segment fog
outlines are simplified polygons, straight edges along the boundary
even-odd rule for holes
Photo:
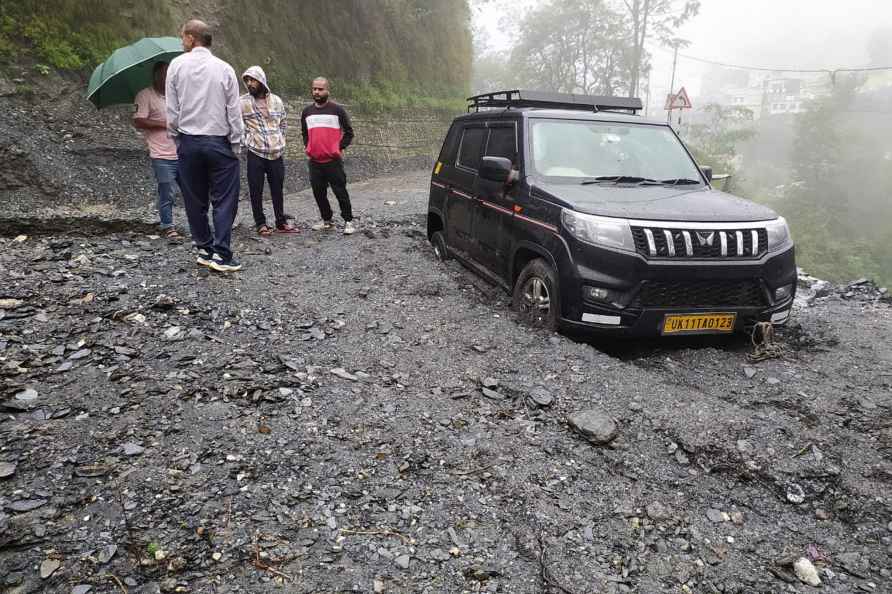
[[[502,88],[537,88],[596,94],[638,95],[646,102],[646,117],[666,121],[664,105],[673,75],[673,50],[665,40],[684,40],[679,49],[672,92],[685,87],[694,109],[673,112],[673,126],[699,159],[730,175],[724,189],[767,204],[789,219],[797,240],[798,261],[811,272],[839,282],[865,276],[887,285],[892,283],[892,0],[828,0],[700,0],[699,9],[678,25],[670,21],[690,2],[686,0],[650,0],[669,7],[662,32],[651,22],[641,62],[636,62],[629,6],[634,0],[472,0],[475,47],[474,92]],[[853,73],[831,71],[868,68],[873,70]],[[585,56],[584,65],[574,55]]]
[[[677,64],[676,81],[694,97],[699,93],[702,77],[708,75],[709,69],[705,64],[683,57],[688,56],[729,64],[782,69],[823,69],[854,68],[871,65],[866,44],[872,32],[886,30],[892,39],[892,0],[745,0],[702,0],[698,15],[678,28],[678,36],[690,42],[690,46],[682,50]],[[542,4],[542,0],[476,0],[473,21],[478,46],[506,57],[510,50],[516,18],[525,10]],[[652,55],[651,94],[662,98],[667,93],[671,75],[673,51],[652,39],[646,46]]]

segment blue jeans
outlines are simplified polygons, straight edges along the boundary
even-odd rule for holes
[[[217,253],[225,261],[233,256],[230,245],[232,226],[237,213],[240,184],[240,163],[226,136],[192,136],[181,133],[178,148],[180,184],[193,242],[196,246]],[[213,206],[213,233],[208,222],[208,209]]]
[[[152,159],[152,166],[157,183],[158,189],[158,198],[157,205],[160,221],[160,229],[163,230],[173,228],[174,183],[179,183],[178,168],[178,161],[165,159]]]

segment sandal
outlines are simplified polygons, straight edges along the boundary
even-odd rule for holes
[[[182,237],[175,228],[169,228],[163,231],[165,239],[178,239]]]
[[[288,223],[285,223],[277,225],[276,230],[278,233],[287,234],[295,234],[300,233],[300,230],[296,227]]]
[[[261,225],[258,229],[258,234],[262,236],[269,236],[271,235],[273,231],[272,230],[268,225],[264,224],[265,225]]]

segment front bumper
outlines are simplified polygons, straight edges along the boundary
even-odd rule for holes
[[[671,261],[649,261],[636,254],[619,253],[570,244],[570,254],[577,248],[573,261],[561,265],[561,324],[568,329],[637,336],[659,335],[665,316],[675,314],[736,313],[734,331],[742,331],[758,322],[787,323],[795,295],[797,274],[793,247],[781,253],[768,254],[759,260]],[[597,287],[610,290],[616,299],[608,303],[583,297],[585,287]],[[788,285],[792,286],[790,294],[781,299],[775,299],[775,289]]]

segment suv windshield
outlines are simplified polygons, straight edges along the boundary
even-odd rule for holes
[[[643,180],[674,183],[679,180],[700,182],[701,178],[696,166],[672,131],[666,127],[625,123],[537,119],[531,121],[532,155],[532,169],[540,175],[578,183],[623,183],[630,180],[639,181]]]

